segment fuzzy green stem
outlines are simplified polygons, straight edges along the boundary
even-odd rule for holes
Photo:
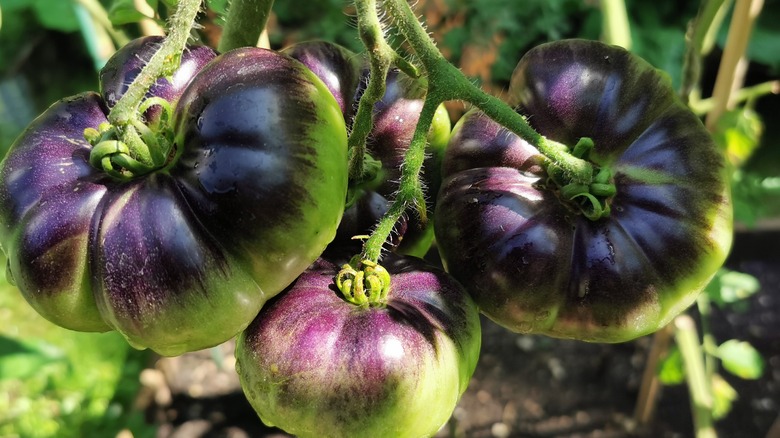
[[[594,170],[590,162],[572,155],[568,147],[548,139],[536,132],[523,117],[502,101],[476,87],[464,74],[445,59],[420,23],[406,0],[385,0],[383,4],[395,27],[414,51],[427,74],[428,91],[413,138],[404,159],[399,190],[389,209],[378,223],[376,228],[364,244],[362,258],[375,263],[380,258],[383,246],[398,220],[413,205],[423,221],[427,219],[425,200],[419,177],[423,164],[427,134],[438,106],[446,100],[463,100],[476,106],[490,117],[539,149],[571,182],[588,186],[593,182]],[[385,41],[381,32],[361,30],[361,35],[372,58],[372,62],[382,63],[381,56],[391,56],[376,50]],[[356,0],[360,25],[370,28],[378,23],[374,0]],[[355,153],[352,160],[356,168],[363,165],[354,163],[361,154]]]
[[[410,206],[415,206],[423,221],[427,220],[424,194],[420,182],[420,174],[425,157],[425,146],[434,115],[442,99],[430,90],[429,91],[423,105],[413,137],[404,158],[399,190],[388,211],[379,221],[375,230],[364,244],[362,258],[371,261],[377,261],[380,257],[383,246],[398,220]]]
[[[605,43],[620,46],[630,51],[632,43],[629,20],[624,0],[601,0],[602,20],[602,38]]]
[[[375,0],[363,0],[355,2],[358,17],[357,26],[359,35],[362,42],[369,54],[369,80],[366,89],[360,99],[348,141],[348,148],[350,152],[349,172],[350,180],[355,181],[362,181],[366,179],[364,164],[366,149],[366,142],[373,126],[373,107],[384,96],[386,89],[386,77],[391,65],[395,65],[410,76],[415,77],[419,74],[414,67],[401,57],[385,40],[381,24],[377,15],[377,6]]]
[[[225,24],[218,48],[219,52],[223,53],[236,48],[257,46],[259,40],[269,18],[274,1],[272,0],[232,0],[228,10]]]
[[[384,96],[386,89],[386,76],[395,57],[395,52],[389,46],[384,39],[380,23],[376,13],[376,0],[355,1],[358,17],[357,25],[360,38],[369,53],[370,67],[369,80],[366,89],[361,97],[348,141],[348,148],[350,152],[349,171],[350,180],[357,181],[363,181],[364,171],[364,156],[366,152],[366,141],[373,126],[373,107]]]
[[[679,316],[674,320],[675,332],[675,339],[682,356],[686,373],[686,378],[689,388],[696,438],[716,438],[712,415],[713,402],[711,388],[711,381],[707,381],[703,356],[704,356],[698,336],[695,324],[690,316],[684,314]]]
[[[201,0],[179,0],[177,9],[170,19],[169,33],[158,50],[152,57],[110,112],[108,118],[112,125],[121,130],[126,126],[130,124],[131,120],[139,116],[138,108],[151,86],[161,77],[172,75],[179,66],[180,59],[190,35],[191,29],[201,5]]]
[[[438,87],[442,100],[463,100],[476,106],[492,119],[504,126],[535,147],[553,163],[559,167],[577,183],[589,184],[593,174],[593,167],[589,162],[572,156],[565,146],[546,138],[534,130],[523,117],[502,101],[478,88],[457,68],[445,59],[418,20],[406,0],[384,0],[384,6],[393,19],[394,25],[406,39],[417,55],[429,77],[429,85]]]

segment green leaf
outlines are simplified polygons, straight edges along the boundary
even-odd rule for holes
[[[43,27],[64,32],[71,32],[76,31],[81,28],[71,0],[35,0],[34,9],[36,16]]]
[[[108,16],[112,24],[116,26],[133,23],[137,23],[143,19],[148,17],[136,9],[133,0],[115,0],[108,12]]]
[[[685,372],[684,365],[681,353],[679,349],[675,344],[669,350],[668,354],[660,361],[658,369],[658,377],[661,383],[665,385],[677,385],[683,383],[685,380]]]
[[[713,403],[712,412],[714,419],[718,420],[726,417],[731,410],[733,402],[738,398],[738,393],[722,376],[715,374],[712,380],[712,385]]]
[[[226,14],[228,5],[228,0],[207,0],[206,3],[208,8],[216,13],[221,16],[223,16]]]
[[[0,80],[0,155],[4,156],[13,141],[32,120],[35,116],[35,109],[31,101],[27,98],[31,93],[31,87],[25,76],[17,75]]]
[[[764,125],[762,120],[758,113],[748,107],[733,110],[726,113],[720,118],[713,136],[716,142],[726,154],[731,163],[738,167],[744,164],[748,160],[759,145],[764,129]]]
[[[722,362],[724,368],[731,373],[743,379],[758,379],[763,373],[765,363],[759,352],[753,346],[747,342],[735,340],[729,340],[718,346],[717,355]]]
[[[752,275],[736,271],[732,271],[722,268],[706,288],[706,291],[712,301],[721,307],[727,304],[732,304],[748,298],[760,290],[760,282]]]
[[[45,342],[41,340],[31,341],[22,341],[3,336],[0,336],[0,380],[7,379],[21,379],[26,378],[40,372],[47,365],[66,360],[65,352],[51,344]]]
[[[2,0],[1,4],[4,11],[12,11],[26,8],[34,6],[34,5],[37,0]]]

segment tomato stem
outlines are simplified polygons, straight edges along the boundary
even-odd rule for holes
[[[236,48],[257,46],[261,35],[267,23],[274,1],[272,0],[231,0],[222,34],[217,51],[223,53]]]
[[[588,186],[593,182],[594,168],[590,162],[572,154],[566,146],[546,138],[534,130],[523,117],[502,101],[478,88],[458,69],[446,60],[417,19],[409,4],[404,0],[385,0],[383,4],[395,27],[414,50],[427,75],[428,90],[413,138],[404,158],[399,190],[390,207],[364,245],[362,255],[363,259],[375,262],[380,258],[383,246],[398,220],[412,205],[423,222],[427,221],[426,201],[420,178],[424,157],[426,137],[437,108],[443,102],[449,100],[463,100],[476,106],[490,117],[539,149],[549,160],[551,164],[560,169],[568,182]],[[384,94],[384,77],[390,62],[399,63],[398,54],[385,42],[377,14],[375,0],[357,0],[358,22],[361,37],[371,58],[372,73],[369,88],[376,87],[370,96],[361,98],[358,116],[350,139],[352,155],[351,160],[351,177],[362,175],[362,168],[365,139],[371,127],[370,116],[373,105]]]
[[[390,207],[364,245],[362,253],[363,259],[375,262],[379,260],[383,246],[398,220],[410,207],[414,207],[422,222],[427,222],[427,211],[424,191],[419,177],[423,164],[427,134],[437,109],[442,102],[449,100],[462,100],[473,104],[490,117],[536,147],[549,161],[550,165],[560,169],[566,182],[589,187],[594,179],[594,166],[588,161],[573,154],[567,146],[548,139],[537,132],[529,125],[526,119],[501,100],[485,92],[475,85],[458,69],[446,60],[419,21],[406,0],[385,0],[382,5],[391,18],[392,24],[411,46],[427,75],[428,90],[413,138],[404,158],[399,190]],[[385,77],[391,63],[400,64],[406,63],[385,41],[379,20],[375,0],[356,0],[359,33],[371,59],[371,73],[368,89],[360,100],[358,112],[350,139],[350,176],[354,179],[363,175],[363,156],[365,152],[365,140],[371,128],[372,106],[384,95]],[[594,208],[598,215],[607,214],[608,208]],[[586,153],[581,147],[577,152]]]
[[[366,152],[365,144],[373,125],[373,106],[384,96],[386,89],[386,83],[385,79],[392,63],[397,56],[384,39],[380,23],[376,14],[376,0],[355,1],[358,14],[357,26],[359,35],[364,45],[370,54],[370,66],[369,80],[365,91],[361,97],[348,141],[349,157],[349,180],[358,181],[364,180],[364,156]]]
[[[132,83],[110,112],[108,118],[111,124],[121,129],[130,124],[132,119],[140,117],[138,109],[146,94],[158,78],[172,75],[179,66],[181,55],[189,38],[191,29],[201,5],[201,0],[180,0],[175,13],[171,16],[168,35],[163,41],[160,47]]]
[[[180,65],[180,60],[201,4],[201,0],[180,0],[176,12],[171,16],[169,33],[159,48],[136,77],[108,115],[109,126],[102,127],[99,133],[93,129],[85,132],[85,136],[93,146],[90,156],[90,163],[116,178],[124,180],[150,172],[162,166],[171,144],[165,137],[167,127],[156,126],[154,132],[142,122],[142,114],[151,106],[159,104],[170,121],[170,105],[160,104],[160,98],[147,103],[146,94],[158,78],[172,75]],[[162,134],[161,138],[157,140],[157,134]]]
[[[395,65],[411,77],[417,77],[419,73],[414,66],[401,57],[385,40],[382,27],[377,15],[377,6],[375,0],[355,1],[357,12],[357,27],[360,38],[369,53],[369,80],[366,88],[360,99],[348,141],[348,148],[350,152],[349,177],[353,181],[362,181],[366,180],[364,165],[366,152],[366,142],[373,126],[373,109],[376,103],[380,101],[386,92],[386,77],[391,66]]]
[[[500,99],[485,92],[475,85],[457,68],[444,58],[427,32],[420,23],[406,0],[384,0],[384,6],[392,19],[392,23],[404,37],[415,52],[426,72],[431,86],[437,86],[440,90],[442,101],[451,100],[463,100],[477,107],[494,120],[504,126],[535,147],[552,162],[559,166],[571,178],[572,182],[589,184],[593,174],[593,167],[589,161],[572,156],[567,147],[549,139],[536,132],[529,124],[525,118]]]
[[[443,100],[437,93],[430,89],[424,102],[410,145],[405,154],[401,172],[399,190],[389,209],[379,221],[374,231],[364,244],[362,255],[363,259],[375,262],[379,260],[383,246],[392,232],[397,222],[409,207],[413,206],[424,224],[427,220],[427,213],[424,193],[420,179],[420,174],[425,157],[425,148],[427,140],[427,135],[438,107]]]

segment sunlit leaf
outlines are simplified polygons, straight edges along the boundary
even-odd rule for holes
[[[0,336],[0,380],[7,379],[18,379],[25,378],[40,372],[42,368],[49,364],[66,360],[65,352],[53,345],[40,340],[32,340],[22,341],[3,336]]]
[[[11,11],[25,8],[34,6],[34,4],[39,0],[4,0],[0,3],[2,3],[2,7],[4,11]]]
[[[752,275],[736,271],[732,271],[722,268],[716,275],[707,287],[706,292],[712,301],[721,307],[727,304],[731,304],[745,299],[751,296],[760,290],[760,282]]]
[[[719,375],[717,374],[713,376],[712,383],[713,405],[712,414],[716,420],[724,418],[731,410],[733,403],[738,397],[737,391],[725,380]]]
[[[115,26],[138,22],[145,18],[149,18],[146,15],[137,10],[133,0],[115,0],[108,12],[108,15],[111,22]]]
[[[719,120],[714,135],[715,140],[726,154],[731,163],[738,167],[745,163],[759,145],[759,142],[764,129],[764,125],[759,115],[749,107],[743,107],[725,113]]]
[[[735,340],[729,340],[718,346],[717,355],[722,362],[724,369],[737,376],[744,379],[758,379],[763,373],[765,363],[759,352],[748,342]]]
[[[658,369],[658,377],[661,383],[665,385],[677,385],[683,383],[685,380],[685,371],[682,356],[680,351],[675,344],[669,350],[668,354],[660,361]]]
[[[75,10],[71,1],[55,0],[36,0],[33,4],[36,16],[43,27],[64,32],[70,32],[78,30],[80,25],[76,15]]]
[[[228,0],[207,0],[207,4],[208,8],[215,12],[219,15],[225,15],[227,8],[228,4]]]

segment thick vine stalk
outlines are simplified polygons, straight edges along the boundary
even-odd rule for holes
[[[236,48],[257,46],[268,21],[274,1],[272,0],[232,0],[227,13],[226,21],[218,47],[218,51],[223,53]]]

